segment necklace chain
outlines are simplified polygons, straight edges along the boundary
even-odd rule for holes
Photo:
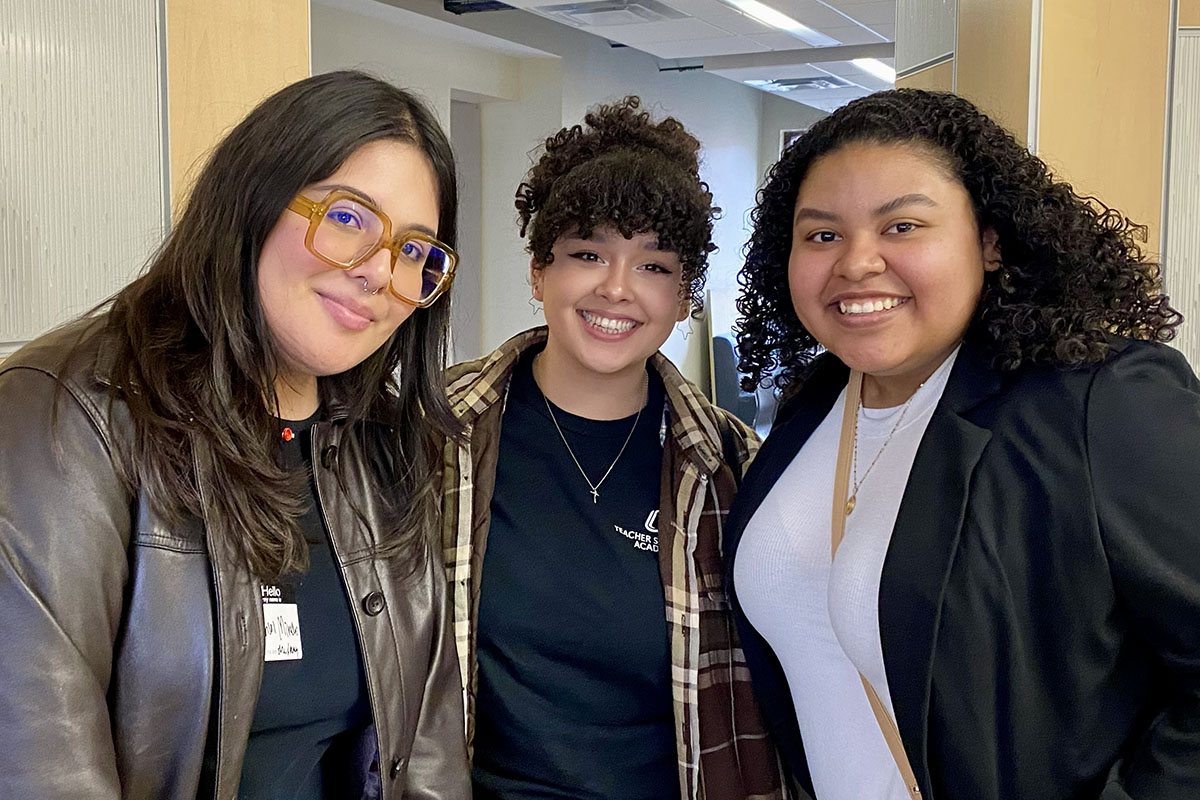
[[[613,470],[623,454],[631,439],[646,403],[644,402],[638,410],[631,428],[617,455],[599,480],[593,484],[577,458],[556,418],[552,407],[543,392],[543,399],[552,421],[563,443],[581,475],[589,487],[594,504],[598,503],[598,490]],[[644,384],[648,400],[648,375],[645,379]]]
[[[861,395],[856,408],[854,420],[854,446],[852,463],[853,481],[853,487],[845,506],[845,513],[848,517],[855,507],[857,493],[904,420],[906,414],[916,395],[915,391],[903,405],[896,422],[892,427],[880,448],[860,478],[857,471],[858,457],[858,416],[862,409]]]

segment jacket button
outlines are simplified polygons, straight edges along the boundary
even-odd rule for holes
[[[321,454],[321,463],[324,468],[332,468],[337,454],[337,447],[333,445],[329,445],[324,448]]]
[[[392,762],[389,774],[391,779],[394,780],[399,777],[403,770],[405,765],[405,760],[397,758]]]
[[[362,606],[365,612],[370,616],[376,616],[384,610],[386,604],[384,596],[381,592],[373,591],[364,597],[362,601]]]

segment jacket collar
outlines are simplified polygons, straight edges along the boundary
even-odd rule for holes
[[[448,399],[454,414],[465,424],[473,424],[486,410],[502,400],[507,391],[513,370],[523,353],[535,347],[542,347],[548,338],[548,328],[541,326],[515,335],[491,353],[478,359],[453,366],[447,371],[446,380]],[[654,354],[648,362],[664,382],[671,436],[686,456],[697,463],[708,473],[715,472],[723,460],[718,414],[697,387],[685,378],[671,361],[660,352]]]

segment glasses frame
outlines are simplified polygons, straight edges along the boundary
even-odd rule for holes
[[[408,230],[392,237],[392,221],[381,209],[354,193],[343,189],[334,189],[318,202],[302,195],[295,196],[287,206],[289,210],[309,220],[304,242],[306,249],[324,263],[342,270],[349,270],[363,263],[372,257],[381,249],[386,249],[390,252],[389,292],[398,299],[417,308],[428,308],[451,286],[459,260],[457,252],[434,237],[419,231]],[[379,242],[364,254],[348,263],[335,260],[317,251],[313,243],[317,229],[334,203],[345,198],[375,213],[384,225]],[[395,290],[392,281],[400,248],[405,243],[412,240],[418,240],[443,251],[447,258],[447,268],[431,294],[423,300],[406,297]]]

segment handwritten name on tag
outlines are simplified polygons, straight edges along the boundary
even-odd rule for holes
[[[265,641],[264,661],[300,660],[302,656],[302,647],[298,614],[298,607],[289,588],[272,585],[262,585],[261,590],[263,610]]]

